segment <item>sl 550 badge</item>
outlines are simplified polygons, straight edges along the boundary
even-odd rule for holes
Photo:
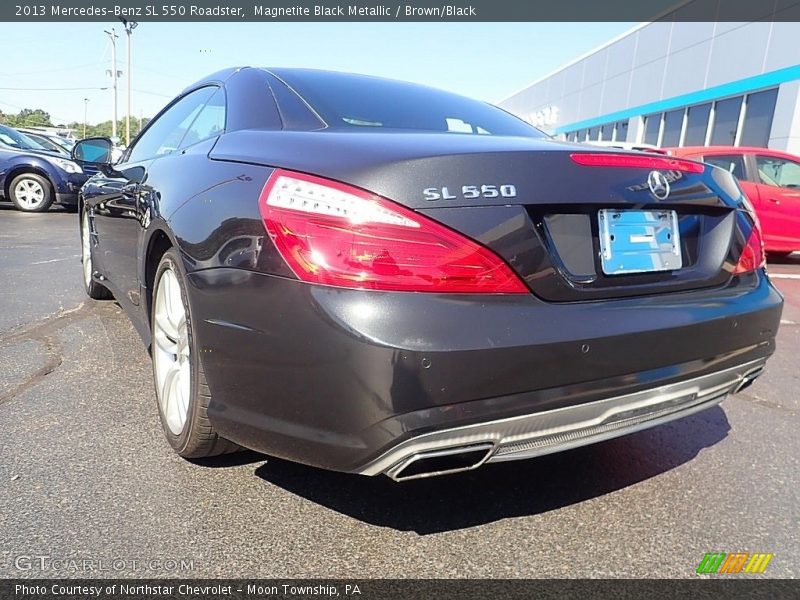
[[[456,189],[452,191],[447,187],[437,187],[427,188],[423,190],[424,198],[429,201],[446,200],[452,200],[460,198],[468,199],[487,198],[512,198],[517,196],[517,191],[515,185],[509,184],[501,185],[467,185],[461,186],[460,190]]]

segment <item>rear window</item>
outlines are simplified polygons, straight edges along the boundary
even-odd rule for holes
[[[450,93],[419,85],[365,76],[330,72],[275,69],[271,71],[289,85],[325,122],[329,128],[369,131],[377,131],[389,129],[440,132],[468,135],[505,135],[543,138],[547,136],[536,128],[494,106]]]
[[[710,156],[705,156],[702,160],[705,162],[722,168],[734,175],[738,179],[745,179],[743,156],[739,155],[714,155]]]

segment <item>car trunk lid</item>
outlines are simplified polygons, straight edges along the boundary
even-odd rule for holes
[[[251,162],[311,173],[359,187],[421,212],[487,246],[503,257],[541,299],[552,301],[578,301],[680,291],[720,285],[729,281],[739,252],[746,242],[737,222],[736,202],[741,191],[716,175],[711,167],[683,169],[578,164],[573,154],[589,155],[649,157],[645,154],[614,152],[548,140],[450,134],[299,132],[250,132],[224,135],[212,151],[211,158]],[[615,229],[617,238],[627,238],[627,244],[610,243],[601,215],[628,226]],[[659,259],[645,249],[654,244],[673,250],[672,263],[661,264],[668,252]],[[617,253],[631,251],[630,264],[650,261],[650,268],[628,269]],[[670,225],[666,228],[643,223],[649,218]],[[655,193],[648,178],[658,172]],[[675,163],[658,163],[669,168]]]

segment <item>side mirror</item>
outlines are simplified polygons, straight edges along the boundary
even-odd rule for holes
[[[84,139],[76,143],[71,152],[73,160],[86,163],[91,163],[99,165],[110,165],[112,162],[112,155],[113,143],[109,138],[101,137],[93,137]]]

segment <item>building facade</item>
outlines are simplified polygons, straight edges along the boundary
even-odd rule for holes
[[[719,145],[761,146],[800,154],[800,23],[763,21],[749,23],[693,22],[679,21],[680,13],[671,13],[657,22],[642,24],[505,99],[500,106],[560,138],[575,141],[619,141],[660,146]],[[678,10],[691,10],[691,4],[718,0],[693,0]]]

